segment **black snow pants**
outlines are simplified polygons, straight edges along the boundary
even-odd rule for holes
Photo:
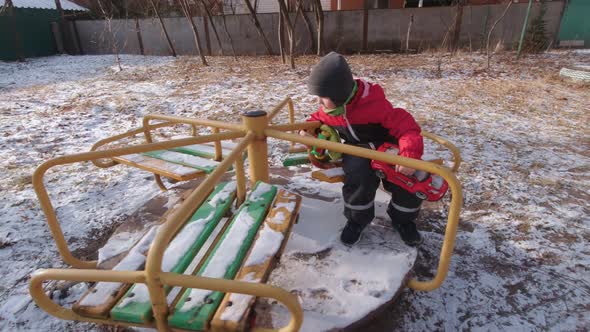
[[[362,229],[368,225],[374,218],[375,214],[374,200],[381,180],[375,173],[371,166],[369,159],[343,154],[343,168],[345,175],[344,184],[342,191],[344,202],[344,214],[348,221],[356,224]],[[418,215],[422,202],[422,200],[398,186],[387,181],[383,180],[383,186],[392,196],[388,206],[387,211],[393,225],[414,222]]]

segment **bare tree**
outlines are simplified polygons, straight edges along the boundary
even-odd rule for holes
[[[459,42],[460,32],[462,23],[462,19],[464,6],[464,0],[456,0],[456,12],[453,24],[452,29],[451,37],[448,45],[448,49],[453,53],[457,50]]]
[[[207,2],[204,0],[200,0],[201,4],[205,11],[209,21],[210,22],[220,49],[221,53],[221,55],[224,55],[224,51],[222,45],[217,29],[212,17],[211,10],[212,6],[210,2],[208,0]]]
[[[225,13],[225,1],[220,5],[222,5],[221,12],[224,29],[227,36],[230,42],[230,43],[235,62],[236,61],[238,60],[236,54],[233,42],[231,35],[228,30],[227,25]],[[228,3],[233,14],[235,14],[235,9],[233,4],[233,0]]]
[[[262,38],[266,48],[268,56],[272,54],[272,48],[262,29],[262,28],[258,20],[255,9],[253,8],[251,3],[250,0],[244,0],[244,1],[246,5],[260,37]]]
[[[304,9],[303,2],[302,0],[297,0],[296,6],[297,8],[297,13],[302,15],[306,28],[309,34],[309,36],[311,48],[313,51],[315,48],[315,40],[313,31],[311,25],[307,16],[305,13]],[[307,51],[303,53],[307,53]]]
[[[490,63],[491,57],[493,53],[490,50],[490,41],[492,33],[497,24],[502,20],[511,6],[512,4],[512,0],[507,0],[507,5],[504,10],[504,11],[500,17],[496,20],[490,29],[488,33],[486,45],[487,63],[487,70],[491,69],[490,68]]]
[[[195,45],[197,49],[203,65],[208,66],[208,64],[202,50],[199,35],[196,27],[192,18],[192,12],[191,7],[188,0],[178,0],[181,8],[190,25],[193,32],[194,39]],[[149,0],[152,1],[154,0]]]
[[[315,14],[316,18],[317,36],[317,55],[322,55],[323,53],[323,37],[324,19],[322,6],[321,4],[321,0],[312,0],[312,4]]]
[[[162,19],[159,13],[159,11],[155,4],[153,0],[149,0],[152,7],[158,19],[165,36],[172,56],[176,58],[176,52],[167,32],[166,28]]]
[[[287,34],[289,39],[289,54],[290,66],[293,70],[295,68],[294,55],[293,53],[294,49],[294,30],[289,15],[289,13],[285,4],[284,0],[277,0],[279,4],[281,16],[280,17],[283,21],[287,30]]]
[[[409,44],[411,29],[413,24],[414,16],[412,13],[410,16],[410,20],[408,26],[406,37],[406,43],[405,48],[406,54],[409,50]]]
[[[112,10],[107,10],[103,4],[102,0],[98,0],[98,5],[102,15],[105,20],[107,27],[108,33],[111,40],[111,44],[112,50],[115,55],[116,62],[118,66],[119,71],[122,71],[122,68],[120,59],[118,43],[113,31],[112,26],[113,13]]]

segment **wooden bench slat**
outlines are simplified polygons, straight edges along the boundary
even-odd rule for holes
[[[191,155],[209,159],[213,160],[215,157],[215,148],[213,145],[201,144],[194,144],[196,145],[191,145],[170,149],[170,150]],[[222,159],[231,153],[232,148],[225,148],[222,141]]]
[[[107,318],[109,311],[120,297],[128,290],[131,285],[114,282],[98,282],[75,303],[72,307],[73,311],[81,315],[96,318]],[[135,244],[129,252],[112,270],[126,270],[133,271],[142,269],[145,263],[148,249],[156,235],[159,225],[150,228],[148,232]]]
[[[197,274],[206,277],[232,279],[234,278],[268,210],[276,194],[276,187],[264,183],[258,182],[246,201],[242,204],[222,238]],[[221,301],[225,293],[198,289],[187,289],[174,307],[174,311],[168,318],[169,324],[175,327],[192,330],[206,330],[209,322]]]
[[[173,151],[161,150],[157,151],[146,152],[142,154],[144,155],[176,164],[185,166],[191,168],[198,169],[208,173],[212,172],[219,163],[217,161],[210,159],[192,155]]]
[[[277,259],[283,251],[288,239],[293,225],[297,217],[302,197],[281,189],[278,193],[273,205],[266,218],[262,229],[258,232],[257,237],[243,265],[234,280],[240,281],[262,283],[266,282],[271,271]],[[216,331],[244,331],[247,327],[247,322],[250,311],[255,301],[255,297],[250,295],[233,293],[229,293],[225,296],[211,322],[211,327]]]
[[[174,238],[164,253],[162,265],[162,271],[166,272],[183,273],[197,254],[203,247],[220,220],[228,212],[235,197],[236,189],[235,182],[218,184],[213,191]],[[127,291],[125,295],[111,310],[111,317],[116,320],[129,322],[144,323],[152,320],[152,309],[146,284],[135,284]],[[170,291],[171,287],[165,287],[166,294]]]
[[[344,180],[344,172],[342,168],[338,167],[336,168],[325,169],[314,171],[312,173],[312,178],[322,181],[332,183],[343,182]]]
[[[148,171],[160,175],[180,181],[184,181],[189,180],[203,176],[206,174],[204,171],[172,163],[162,160],[139,154],[132,154],[112,158],[114,161]]]

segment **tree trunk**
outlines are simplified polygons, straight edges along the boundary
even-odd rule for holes
[[[289,14],[287,10],[285,5],[284,0],[276,0],[279,2],[280,10],[282,13],[281,17],[283,19],[287,29],[287,33],[289,38],[289,50],[290,66],[293,70],[295,68],[294,55],[293,56],[294,46],[294,31],[293,26],[290,19]]]
[[[226,17],[224,12],[222,15],[223,24],[226,35],[227,35],[230,42],[231,47],[233,56],[235,61],[239,60],[238,59],[235,50],[232,37],[231,36],[228,30],[226,22]]]
[[[457,3],[456,13],[453,25],[452,32],[452,36],[450,40],[449,47],[449,51],[453,53],[458,49],[459,40],[461,27],[462,23],[462,17],[464,5],[464,0],[458,0]]]
[[[490,41],[492,33],[497,24],[502,20],[511,6],[512,4],[512,0],[507,0],[508,4],[505,9],[501,16],[496,20],[490,29],[488,33],[486,45],[487,63],[487,70],[489,70],[490,66],[490,61],[492,54],[490,51]]]
[[[303,5],[301,1],[302,0],[298,0],[298,12],[300,12],[304,20],[304,22],[308,31],[309,35],[311,48],[312,52],[314,51],[315,47],[315,40],[312,28],[308,18],[303,10]],[[308,52],[303,52],[306,53]]]
[[[201,3],[204,8],[207,15],[209,21],[213,30],[221,52],[222,57],[224,55],[224,51],[222,45],[215,23],[213,21],[212,17],[208,4],[206,4],[204,0],[201,0]]]
[[[414,15],[412,14],[410,17],[410,21],[408,26],[406,38],[406,44],[405,48],[406,54],[409,50],[409,41],[410,37],[411,29],[413,22]]]
[[[313,0],[313,5],[316,17],[317,31],[317,55],[322,55],[323,53],[323,37],[324,19],[322,6],[320,0]]]
[[[153,8],[158,19],[162,29],[164,33],[172,56],[176,58],[176,52],[173,45],[172,44],[164,24],[162,19],[157,8],[154,3],[153,0],[149,0],[152,7]]]
[[[282,64],[286,64],[285,54],[283,36],[284,38],[284,29],[282,15],[282,9],[283,8],[279,7],[278,28],[278,37],[279,51],[282,63]]]
[[[246,5],[260,37],[262,38],[266,48],[267,52],[268,55],[272,55],[272,48],[262,29],[257,17],[256,12],[252,6],[250,2],[250,0],[244,0],[244,1]]]
[[[187,0],[179,0],[179,1],[181,8],[191,27],[193,32],[195,44],[200,56],[202,63],[204,66],[208,66],[208,64],[202,50],[198,33],[198,31],[192,19],[192,13],[190,9],[190,7]],[[149,0],[152,1],[154,0]]]

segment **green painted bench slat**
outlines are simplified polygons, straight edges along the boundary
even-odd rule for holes
[[[171,242],[164,255],[162,270],[168,272],[183,273],[200,250],[208,250],[202,247],[215,228],[218,223],[229,210],[235,197],[236,189],[235,182],[218,184],[213,191]],[[129,322],[144,323],[152,320],[152,309],[146,284],[134,284],[125,295],[110,311],[111,317],[116,320]],[[166,294],[170,291],[171,287],[165,287]]]
[[[207,173],[211,173],[219,163],[219,162],[209,159],[201,157],[178,152],[165,150],[155,151],[147,152],[143,153],[143,155],[177,164],[201,170]]]
[[[307,152],[303,153],[293,153],[288,155],[283,161],[283,166],[287,167],[288,166],[296,166],[298,165],[310,163],[309,157]]]
[[[259,227],[265,217],[277,191],[277,187],[258,182],[246,201],[242,205],[213,251],[196,275],[217,278],[233,279],[239,269],[244,258],[256,236]],[[192,330],[205,330],[223,298],[224,293],[198,289],[188,289],[183,294],[168,319],[169,324],[174,327]]]

